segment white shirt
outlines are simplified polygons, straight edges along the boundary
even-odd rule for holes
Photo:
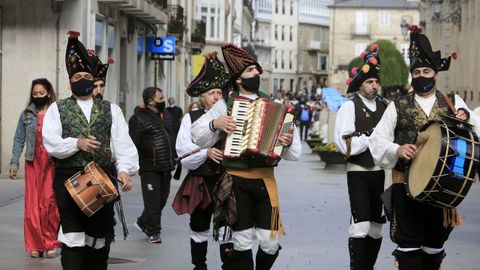
[[[191,132],[194,143],[202,148],[207,148],[211,147],[218,141],[219,137],[220,131],[218,130],[214,132],[210,130],[209,123],[213,120],[223,115],[227,115],[227,106],[224,100],[219,100],[211,109],[196,121],[193,124],[191,128]],[[289,148],[284,157],[287,160],[298,160],[301,155],[302,147],[299,135],[296,126],[294,126],[294,134],[292,143]],[[259,97],[256,94],[247,96],[248,95],[239,94],[242,96],[249,98],[253,100]]]
[[[398,160],[396,153],[396,151],[401,146],[393,142],[394,138],[394,133],[397,122],[397,115],[394,102],[391,102],[384,113],[382,118],[369,139],[369,147],[376,165],[385,168],[393,168]],[[470,112],[469,124],[473,125],[473,129],[477,136],[480,135],[480,116],[477,115],[470,110],[462,99],[457,95],[455,95],[455,109],[463,108]],[[415,100],[420,106],[426,115],[430,115],[430,113],[436,100],[436,94],[426,98],[415,94]]]
[[[117,105],[111,103],[112,124],[111,129],[111,134],[112,150],[113,154],[116,158],[116,167],[118,172],[124,172],[133,175],[139,170],[138,159],[138,155],[137,150],[130,137],[128,131],[128,127],[121,110]],[[43,143],[47,152],[52,156],[61,159],[67,158],[79,151],[77,144],[78,138],[67,137],[62,139],[62,126],[58,109],[57,103],[53,102],[50,106],[45,115],[42,132]],[[86,100],[77,99],[77,102],[87,120],[90,121],[91,110],[93,105],[93,98]]]
[[[356,131],[355,124],[356,119],[354,102],[350,100],[344,103],[337,112],[335,125],[334,140],[336,147],[340,153],[345,155],[347,152],[346,140],[342,138],[342,136]],[[369,141],[369,137],[363,134],[364,135],[351,137],[351,150],[350,155],[352,156],[360,154],[368,150]],[[380,170],[380,168],[376,166],[370,168],[366,168],[362,166],[348,162],[347,163],[347,171],[369,171]],[[362,101],[370,111],[375,112],[377,108],[375,99],[370,100],[360,95],[359,96]]]
[[[177,137],[176,143],[176,147],[177,155],[181,156],[199,148],[199,146],[194,143],[192,139],[191,130],[191,118],[189,112],[183,117],[179,131]],[[194,170],[201,166],[205,162],[207,158],[207,149],[201,149],[200,151],[181,160],[181,163],[183,167],[189,170]]]

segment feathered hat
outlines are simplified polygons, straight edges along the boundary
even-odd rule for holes
[[[432,69],[437,72],[441,71],[445,71],[449,69],[450,65],[451,59],[456,59],[457,55],[455,52],[445,58],[441,58],[441,54],[440,50],[434,52],[428,38],[422,33],[422,29],[415,25],[411,25],[407,28],[410,30],[410,44],[409,49],[410,67],[410,71],[416,68],[421,67],[428,67]]]
[[[379,48],[378,44],[373,43],[370,47],[370,51],[365,51],[361,53],[360,57],[363,57],[364,63],[360,70],[356,67],[352,68],[353,78],[349,78],[346,82],[348,86],[347,93],[355,92],[358,91],[363,82],[370,78],[374,78],[379,79],[380,58],[379,53]]]
[[[252,65],[256,65],[259,73],[262,74],[263,70],[259,63],[245,50],[240,48],[235,45],[230,43],[227,43],[222,46],[222,53],[224,57],[228,69],[232,80],[237,79],[244,71],[247,67]]]
[[[204,63],[199,73],[193,80],[189,85],[186,90],[188,95],[195,97],[212,89],[217,88],[223,89],[227,87],[230,79],[230,75],[226,71],[223,64],[218,60],[217,56],[217,52],[211,52],[213,53],[206,54]]]
[[[92,50],[87,51],[82,43],[78,39],[81,33],[74,31],[69,31],[68,34],[69,34],[65,58],[66,66],[69,77],[70,78],[75,74],[79,72],[87,72],[95,76],[95,70],[96,56]]]

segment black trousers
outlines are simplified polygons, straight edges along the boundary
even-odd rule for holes
[[[300,124],[300,137],[302,138],[303,135],[303,139],[306,140],[308,137],[308,131],[310,126],[310,122],[309,121],[303,122],[305,121],[301,121]]]
[[[137,224],[144,229],[144,232],[148,235],[157,234],[161,232],[161,219],[162,211],[167,201],[170,192],[171,172],[169,171],[162,172],[152,171],[145,171],[140,174],[143,200],[144,204],[144,209],[141,215],[137,219]]]
[[[236,176],[232,176],[233,182],[233,186],[232,188],[235,195],[237,210],[237,222],[232,227],[233,231],[238,231],[248,229],[254,227],[269,230],[271,229],[271,221],[272,209],[269,196],[266,188],[263,179],[246,179]]]
[[[94,249],[90,247],[76,247],[70,248],[65,245],[62,246],[62,265],[64,270],[83,269],[106,269],[110,248],[110,243],[112,242],[114,234],[114,210],[113,203],[109,203],[95,213],[91,217],[87,217],[80,209],[74,201],[64,186],[64,181],[72,176],[83,168],[71,168],[67,169],[61,168],[56,168],[53,186],[60,216],[60,222],[63,233],[82,232],[91,237],[96,238],[105,238],[105,246],[100,249]]]
[[[371,221],[379,223],[385,223],[385,218],[382,214],[382,202],[380,196],[384,190],[384,186],[385,174],[383,170],[377,171],[347,171],[347,182],[350,202],[351,214],[355,223],[366,221]]]
[[[201,232],[206,231],[210,229],[211,220],[214,208],[213,200],[204,210],[199,206],[194,210],[190,217],[190,227],[192,231],[197,232]],[[212,195],[214,187],[218,180],[220,176],[217,175],[213,176],[202,176],[207,186],[209,194]]]
[[[406,191],[404,184],[393,184],[392,189],[393,219],[391,223],[390,234],[392,240],[402,248],[419,248],[423,246],[439,249],[443,247],[445,242],[453,228],[444,228],[443,223],[444,216],[442,208],[431,206],[408,197]]]

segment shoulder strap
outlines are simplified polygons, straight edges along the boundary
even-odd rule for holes
[[[452,101],[452,100],[451,96],[453,95],[453,101],[454,99],[454,94],[449,94],[447,95],[443,95],[443,96],[445,100],[445,101],[450,109],[453,113],[454,114],[456,114],[456,110],[453,102]]]

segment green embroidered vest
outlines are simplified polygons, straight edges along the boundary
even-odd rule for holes
[[[62,127],[62,138],[70,137],[77,138],[84,136],[92,135],[101,143],[101,147],[93,153],[88,153],[80,150],[68,158],[56,160],[56,167],[62,168],[73,167],[83,167],[91,161],[95,161],[100,166],[108,169],[111,165],[111,152],[110,145],[112,118],[110,102],[103,100],[93,98],[93,104],[89,123],[81,110],[74,97],[69,97],[58,102],[58,106]]]
[[[265,167],[269,167],[271,166],[266,164],[262,161],[261,161],[253,159],[247,159],[239,158],[235,159],[223,158],[222,163],[222,167],[227,168],[245,169],[252,168]],[[233,98],[234,96],[238,96],[238,93],[235,93],[227,99],[226,104],[229,111],[230,111],[232,106],[233,106]],[[271,99],[269,95],[263,92],[259,91],[259,98]]]
[[[397,122],[394,133],[394,142],[400,145],[407,144],[414,144],[418,134],[421,130],[428,122],[436,120],[445,120],[438,114],[452,114],[447,104],[443,95],[440,91],[435,92],[436,100],[429,115],[427,116],[418,103],[415,101],[413,92],[394,101],[397,115]],[[396,170],[405,171],[406,164],[403,159],[399,159],[395,167]],[[452,103],[454,103],[454,99],[452,99]]]

